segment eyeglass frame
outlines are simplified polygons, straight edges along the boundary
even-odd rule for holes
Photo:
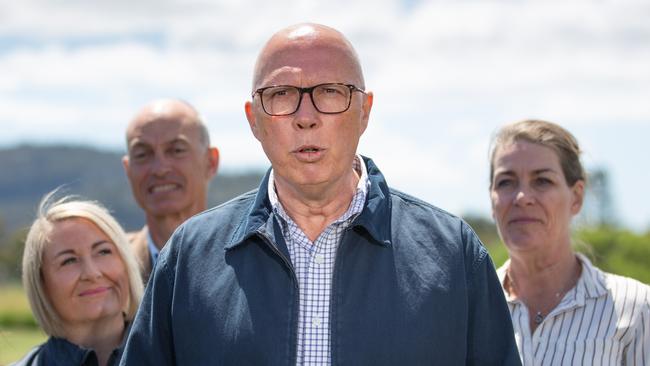
[[[273,85],[257,89],[252,93],[251,97],[254,99],[256,94],[260,94],[260,101],[263,110],[267,115],[274,116],[287,116],[296,113],[300,108],[304,94],[308,93],[313,106],[319,113],[326,114],[338,114],[346,112],[351,105],[352,93],[356,91],[360,92],[365,95],[368,94],[362,89],[353,84],[339,83],[322,83],[313,86],[304,88],[291,85]],[[275,114],[270,113],[266,110],[262,96],[262,94],[265,90],[278,87],[289,87],[297,89],[299,92],[299,97],[297,106],[291,113]],[[350,91],[347,105],[344,110],[337,112],[324,112],[319,109],[313,99],[313,90],[324,85],[338,85],[347,87]]]

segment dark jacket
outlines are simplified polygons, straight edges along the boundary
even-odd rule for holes
[[[62,338],[50,337],[46,342],[34,348],[22,359],[10,366],[98,366],[98,361],[95,352],[91,349],[85,349]],[[123,345],[113,351],[109,359],[108,366],[118,365],[123,349]]]
[[[425,202],[388,188],[383,176],[371,160],[365,159],[371,183],[365,207],[344,234],[338,249],[332,282],[330,316],[332,365],[520,365],[509,312],[491,260],[475,234],[463,221]],[[163,249],[128,339],[122,365],[295,365],[298,315],[298,284],[278,222],[271,209],[267,193],[268,173],[259,189],[193,217],[178,229]]]

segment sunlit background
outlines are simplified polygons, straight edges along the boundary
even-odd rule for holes
[[[14,164],[0,171],[0,182],[14,182],[0,194],[4,201],[0,202],[0,365],[15,361],[46,338],[36,325],[19,282],[24,230],[32,216],[40,195],[71,179],[93,198],[110,188],[118,187],[106,204],[115,208],[125,201],[134,206],[118,161],[124,150],[124,131],[131,116],[148,101],[162,97],[180,97],[192,103],[202,113],[222,157],[221,169],[211,193],[227,191],[226,176],[236,177],[229,185],[241,188],[245,171],[251,187],[269,163],[248,128],[242,107],[250,94],[251,74],[257,52],[272,33],[287,25],[308,21],[330,25],[345,33],[356,47],[364,67],[367,87],[376,94],[370,124],[358,150],[374,159],[391,185],[468,219],[486,244],[497,266],[508,257],[489,219],[488,178],[488,148],[491,135],[502,124],[528,118],[548,119],[569,128],[581,142],[592,182],[584,216],[578,219],[587,229],[578,229],[575,241],[593,254],[600,268],[649,283],[650,233],[650,168],[650,4],[649,0],[493,1],[448,0],[432,1],[406,0],[317,1],[311,0],[110,0],[0,0],[0,155]],[[56,150],[60,159],[71,160],[65,171],[42,156]],[[62,149],[51,145],[80,145],[100,150],[87,163],[89,149]],[[142,213],[136,206],[130,215],[138,220],[132,228],[141,227]],[[22,205],[22,211],[11,205],[13,195]],[[32,153],[34,145],[40,146],[39,157]]]
[[[222,172],[267,168],[268,162],[249,130],[242,107],[250,92],[251,72],[257,51],[275,30],[297,22],[312,21],[336,27],[349,37],[361,57],[368,88],[376,94],[370,125],[360,145],[360,152],[373,158],[393,186],[462,216],[469,213],[489,216],[488,183],[488,144],[494,129],[505,123],[532,117],[557,122],[571,130],[582,144],[586,166],[607,176],[605,188],[610,199],[605,214],[626,227],[639,231],[650,229],[650,171],[647,164],[650,147],[650,2],[642,0],[504,1],[333,0],[325,1],[185,1],[0,0],[0,148],[26,143],[37,144],[70,143],[123,152],[124,128],[137,109],[154,97],[180,97],[193,103],[206,119],[213,141],[222,151]]]

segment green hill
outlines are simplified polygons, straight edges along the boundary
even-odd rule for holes
[[[114,151],[104,151],[82,146],[36,146],[24,145],[0,150],[0,217],[0,231],[8,235],[28,225],[33,218],[39,201],[44,194],[60,186],[64,186],[66,193],[77,194],[87,198],[97,200],[107,206],[126,230],[135,230],[142,226],[144,222],[142,210],[135,203],[121,163],[122,153]],[[254,171],[249,173],[235,174],[219,173],[211,183],[208,202],[211,207],[226,201],[257,186],[264,172]]]

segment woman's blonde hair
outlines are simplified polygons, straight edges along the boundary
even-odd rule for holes
[[[44,250],[49,242],[49,236],[55,223],[65,220],[79,218],[89,220],[108,236],[115,245],[126,269],[129,286],[129,295],[124,312],[126,321],[132,321],[142,298],[143,286],[136,260],[131,251],[125,232],[108,211],[99,202],[84,200],[74,196],[66,196],[59,199],[54,199],[57,189],[45,195],[39,205],[37,216],[31,226],[26,239],[22,263],[22,281],[33,313],[37,321],[47,335],[59,337],[65,337],[62,321],[45,292],[41,268]]]

